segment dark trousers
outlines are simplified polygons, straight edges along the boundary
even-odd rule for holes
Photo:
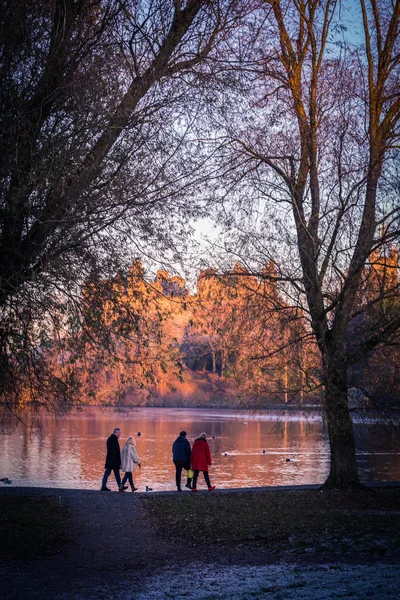
[[[122,480],[121,485],[125,485],[126,481],[130,481],[129,482],[132,488],[133,487],[134,487],[133,481],[132,472],[125,472],[125,474]]]
[[[115,468],[114,469],[106,468],[104,474],[102,482],[102,487],[105,488],[107,484],[107,481],[109,476],[113,471],[118,487],[119,487],[121,483],[121,481],[119,469]]]
[[[193,484],[193,488],[196,488],[197,486],[197,481],[200,470],[194,470]],[[204,478],[206,483],[209,489],[211,486],[210,479],[208,473],[208,471],[203,471]]]
[[[176,485],[179,490],[181,487],[181,477],[182,471],[183,469],[187,470],[191,468],[189,463],[176,463],[175,461],[176,475]],[[190,479],[192,478],[187,478],[187,484],[190,484],[192,480]]]

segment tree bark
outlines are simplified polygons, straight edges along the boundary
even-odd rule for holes
[[[330,448],[330,471],[327,479],[323,486],[325,488],[357,488],[361,487],[358,475],[353,424],[348,405],[347,370],[343,355],[329,349],[324,354],[324,364],[325,394],[324,398]]]
[[[215,375],[216,371],[216,354],[214,350],[211,350],[212,358],[212,371]]]
[[[226,354],[224,349],[221,349],[221,377],[223,380],[225,376],[226,358]]]

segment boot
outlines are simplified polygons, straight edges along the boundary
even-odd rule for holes
[[[137,488],[135,487],[134,484],[130,484],[131,491],[134,492],[139,488]]]
[[[120,484],[119,488],[119,492],[124,492],[126,488],[127,487],[122,484]]]

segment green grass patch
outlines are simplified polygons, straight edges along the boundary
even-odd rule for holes
[[[24,560],[38,556],[58,553],[69,540],[68,532],[69,526],[67,507],[56,498],[52,497],[26,496],[0,496],[0,509],[1,513],[0,528],[0,556],[3,558],[20,559]]]
[[[141,501],[148,517],[160,536],[170,540],[182,540],[197,546],[206,546],[210,544],[263,546],[271,551],[287,551],[296,553],[349,554],[359,553],[380,557],[386,555],[391,557],[400,556],[400,489],[368,490],[347,492],[329,491],[258,492],[206,495],[182,494],[175,496],[145,496]]]

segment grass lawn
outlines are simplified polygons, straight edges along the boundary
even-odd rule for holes
[[[27,559],[43,555],[57,553],[69,539],[68,534],[69,524],[67,507],[54,497],[14,496],[0,496],[0,509],[1,513],[0,528],[0,555],[2,559],[8,558],[15,559]]]
[[[244,546],[263,547],[272,552],[284,551],[293,553],[343,556],[395,559],[400,557],[400,489],[366,490],[350,492],[326,491],[261,492],[226,494],[196,494],[185,493],[174,496],[157,497],[149,495],[140,499],[150,520],[161,538],[183,541],[198,546],[221,545],[221,549],[228,546]]]

